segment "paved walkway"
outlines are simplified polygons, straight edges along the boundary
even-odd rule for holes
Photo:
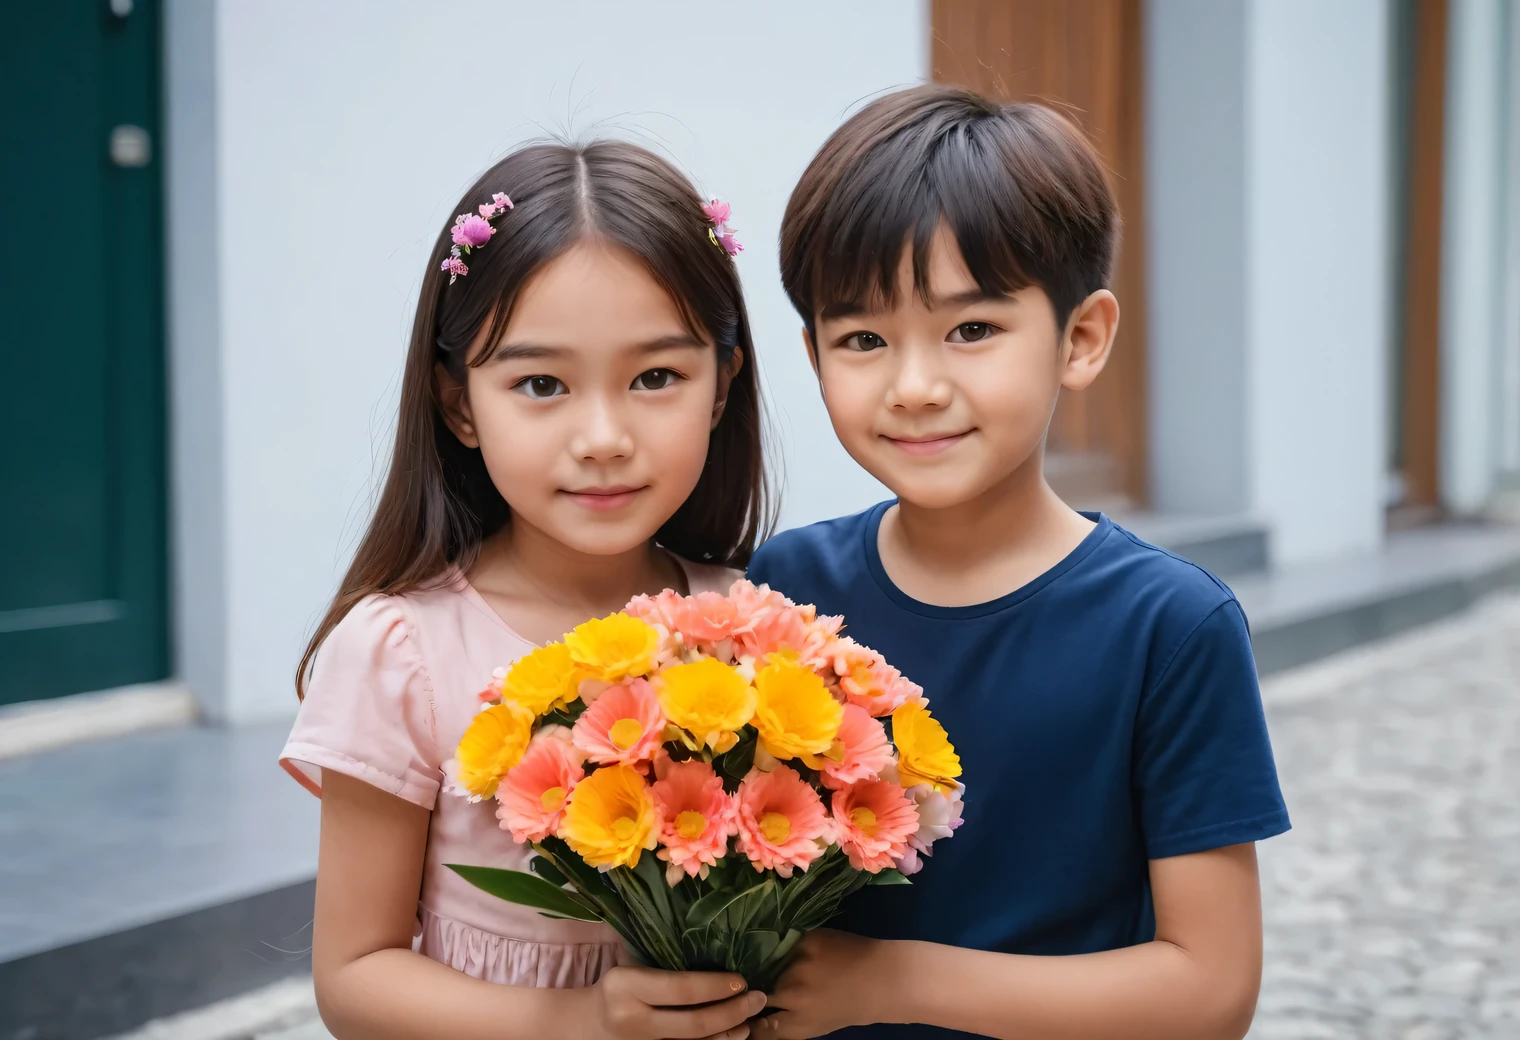
[[[1263,692],[1295,830],[1263,845],[1261,852],[1267,933],[1265,977],[1252,1040],[1513,1040],[1520,1037],[1520,597],[1496,600],[1453,621],[1270,680]],[[306,979],[149,1027],[133,1040],[325,1040]]]

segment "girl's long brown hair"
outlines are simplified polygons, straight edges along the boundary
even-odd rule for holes
[[[536,271],[579,241],[593,237],[624,248],[638,257],[674,300],[691,331],[715,341],[720,366],[741,349],[744,363],[732,382],[696,489],[656,536],[661,545],[689,559],[743,567],[772,518],[764,471],[761,411],[750,328],[737,273],[727,253],[710,240],[700,197],[675,167],[644,149],[624,141],[598,141],[583,145],[541,144],[518,150],[488,170],[459,203],[458,212],[472,212],[499,191],[510,195],[516,207],[494,221],[497,231],[487,246],[468,255],[469,273],[451,285],[440,267],[452,243],[447,227],[435,243],[421,290],[403,375],[393,456],[374,515],[332,602],[302,654],[295,682],[300,697],[321,643],[356,604],[372,594],[392,595],[436,584],[454,568],[469,569],[482,541],[509,521],[508,505],[491,481],[479,450],[464,447],[444,424],[434,366],[440,363],[462,384],[470,345],[488,321],[492,343],[504,332],[518,293]]]

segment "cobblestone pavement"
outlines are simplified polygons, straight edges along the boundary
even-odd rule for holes
[[[1472,614],[1371,650],[1363,650],[1266,686],[1269,720],[1294,830],[1261,846],[1267,945],[1264,982],[1252,1040],[1520,1038],[1520,598],[1490,601]]]
[[[1520,598],[1497,599],[1458,619],[1272,679],[1263,687],[1273,740],[1295,830],[1261,846],[1266,938],[1265,978],[1251,1040],[1520,1040]],[[132,1040],[329,1040],[317,1019],[308,979],[148,1027]]]

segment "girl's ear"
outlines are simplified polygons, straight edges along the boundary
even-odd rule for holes
[[[742,369],[744,362],[743,349],[735,345],[727,362],[719,368],[717,375],[717,388],[711,421],[711,429],[716,429],[721,419],[726,406],[729,391],[733,380]]]
[[[446,424],[460,442],[467,448],[479,448],[480,444],[473,423],[466,387],[451,375],[441,362],[435,364],[435,378],[439,402]]]

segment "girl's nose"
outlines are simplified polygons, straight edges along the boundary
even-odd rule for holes
[[[632,456],[634,449],[634,440],[632,432],[620,411],[608,401],[592,398],[571,441],[570,450],[578,458],[584,461],[607,461]]]

